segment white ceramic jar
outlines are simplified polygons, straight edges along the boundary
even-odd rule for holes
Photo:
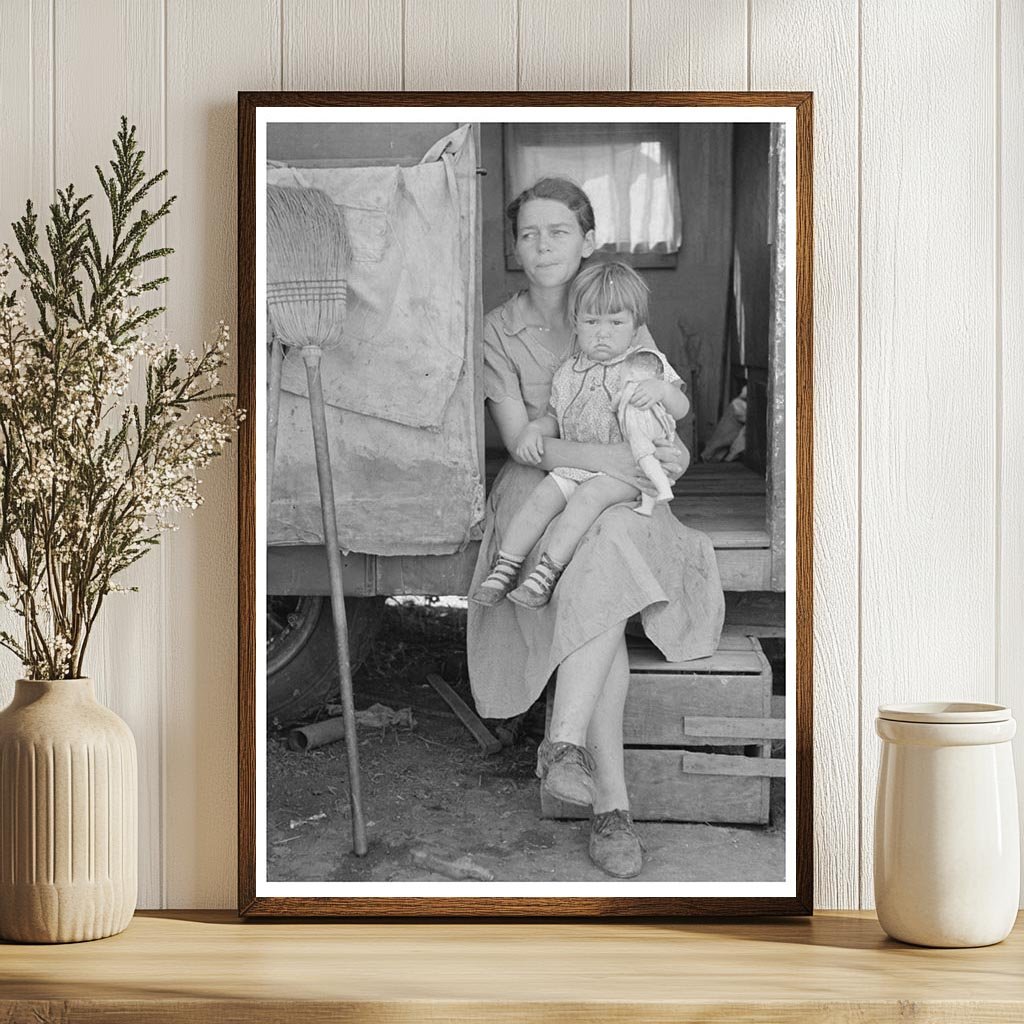
[[[879,924],[891,937],[905,942],[932,947],[974,947],[999,942],[1009,934],[1017,914],[1019,895],[1019,847],[1018,812],[1011,744],[1017,726],[1007,707],[993,704],[957,703],[930,703],[880,706],[875,728],[883,742],[876,804],[874,862],[874,891]]]

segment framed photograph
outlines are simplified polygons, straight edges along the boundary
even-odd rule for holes
[[[239,401],[248,411],[239,443],[239,910],[241,915],[633,917],[812,913],[812,97],[806,93],[294,93],[239,93]]]

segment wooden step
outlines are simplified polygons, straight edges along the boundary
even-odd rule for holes
[[[767,824],[769,817],[770,779],[785,774],[785,760],[771,758],[771,740],[785,737],[785,721],[773,715],[771,668],[755,637],[724,635],[716,652],[707,658],[686,662],[668,662],[649,641],[630,638],[630,684],[624,714],[625,769],[634,820],[683,821]],[[590,811],[541,795],[543,818],[587,818]],[[553,688],[548,689],[548,719],[553,711]]]

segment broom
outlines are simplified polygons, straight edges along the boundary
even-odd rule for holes
[[[358,857],[366,854],[367,846],[362,806],[354,704],[333,483],[320,366],[323,350],[341,344],[347,298],[346,275],[350,259],[343,220],[328,196],[318,190],[267,187],[267,304],[274,335],[274,350],[280,345],[299,348],[306,366],[312,428],[332,600],[348,766],[353,829],[353,850]],[[277,407],[280,391],[280,352],[272,350],[272,374],[278,393],[269,398],[274,422],[268,426],[271,467],[276,448]]]

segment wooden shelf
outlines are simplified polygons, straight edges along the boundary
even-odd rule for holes
[[[232,912],[141,912],[125,933],[107,940],[63,947],[0,945],[0,1019],[6,1024],[58,1020],[65,1024],[92,1024],[99,1021],[186,1022],[300,1021],[383,1022],[497,1021],[503,1024],[696,1021],[769,1022],[798,1021],[869,1024],[909,1020],[1006,1024],[1024,1019],[1024,918],[1006,943],[974,950],[926,950],[888,941],[869,913],[827,912],[808,918],[756,922],[550,923],[373,923],[239,922]]]

